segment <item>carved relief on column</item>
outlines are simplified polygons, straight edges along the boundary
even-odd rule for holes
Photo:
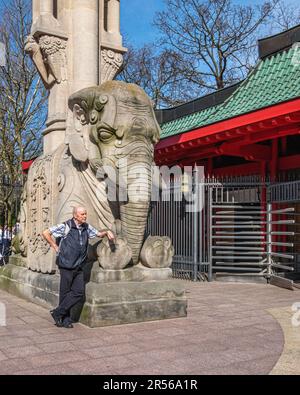
[[[45,63],[49,66],[49,70],[59,85],[62,81],[67,81],[67,62],[66,53],[67,41],[61,38],[53,36],[43,35],[45,36],[41,36],[39,41],[41,50],[43,54]]]
[[[15,251],[16,253],[20,252],[23,257],[27,257],[28,246],[27,225],[28,218],[27,207],[27,193],[28,195],[27,187],[27,183],[26,181],[21,197],[20,213],[19,220],[20,225],[19,240],[19,251]]]
[[[38,71],[42,78],[46,88],[49,90],[54,83],[59,84],[64,81],[67,81],[67,60],[66,56],[67,40],[56,36],[43,35],[38,38],[28,35],[25,46],[25,50],[32,58]]]
[[[51,162],[51,156],[50,156],[36,160],[32,166],[31,173],[30,187],[28,217],[28,235],[29,239],[28,248],[28,257],[33,258],[28,260],[28,265],[30,269],[38,271],[42,271],[35,258],[40,255],[46,255],[50,248],[49,244],[45,241],[41,235],[42,231],[49,227],[51,197],[50,196],[51,191],[47,167],[48,169]]]
[[[117,52],[111,49],[102,48],[101,51],[101,84],[107,81],[112,80],[114,79],[116,75],[120,72],[123,62],[123,55],[119,52]]]
[[[56,205],[58,193],[57,179],[60,160],[62,153],[66,148],[62,146],[52,154],[42,156],[35,160],[30,169],[27,182],[26,221],[27,251],[27,267],[32,270],[44,273],[52,273],[56,270],[55,259],[55,253],[44,239],[41,234],[46,229],[56,223]]]

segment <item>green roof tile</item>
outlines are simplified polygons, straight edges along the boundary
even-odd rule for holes
[[[283,51],[263,60],[259,61],[256,67],[242,83],[234,93],[223,103],[217,106],[208,108],[196,113],[165,123],[161,125],[162,130],[161,139],[182,133],[243,114],[296,98],[300,96],[300,65],[292,63],[292,59],[297,48],[292,48],[287,51]]]

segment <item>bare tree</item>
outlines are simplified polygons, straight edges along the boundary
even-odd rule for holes
[[[123,69],[118,78],[129,83],[134,83],[142,87],[152,99],[154,108],[161,108],[179,105],[188,100],[192,99],[199,92],[194,92],[194,86],[189,86],[181,71],[184,66],[184,61],[180,54],[170,49],[165,49],[161,51],[154,45],[148,44],[138,49],[128,46],[128,52],[125,56]]]
[[[274,34],[281,31],[287,30],[299,24],[300,24],[300,4],[290,3],[286,1],[279,0],[276,5],[271,15],[271,21],[269,27],[270,34]]]
[[[261,26],[267,22],[278,0],[272,0],[272,2],[266,2],[259,6],[234,4],[229,0],[166,0],[166,10],[156,14],[155,23],[162,35],[162,44],[182,57],[181,65],[186,65],[180,71],[183,77],[189,82],[198,86],[202,93],[223,88],[244,78],[251,66],[249,62],[252,57],[250,49],[256,44],[256,34]]]
[[[0,204],[6,207],[8,224],[11,220],[11,209],[14,187],[17,183],[22,184],[22,172],[21,165],[22,161],[38,155],[41,150],[41,133],[46,117],[46,105],[47,95],[30,58],[24,52],[25,41],[30,29],[31,22],[30,18],[31,0],[0,0],[0,39],[6,50],[5,65],[0,68],[0,157],[1,161],[0,172],[2,186],[0,186]],[[2,185],[5,180],[5,187]]]

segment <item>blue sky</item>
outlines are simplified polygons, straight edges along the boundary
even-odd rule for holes
[[[165,9],[164,0],[121,0],[121,26],[122,34],[126,36],[128,42],[138,46],[141,46],[148,42],[153,42],[157,36],[157,32],[152,24],[156,12]],[[264,0],[235,0],[236,3],[244,4],[251,3],[262,3]]]
[[[154,41],[158,34],[152,24],[153,19],[156,11],[160,11],[164,9],[164,0],[121,0],[121,26],[122,34],[125,34],[128,42],[136,46],[141,46],[148,42]],[[264,0],[235,0],[234,2],[241,4],[247,4],[251,3],[262,4]],[[287,2],[297,4],[298,0],[291,0]]]
[[[147,42],[154,41],[156,36],[155,28],[151,25],[156,11],[164,10],[164,4],[163,0],[121,0],[121,26],[122,34],[125,34],[127,37],[129,42],[135,45],[141,46]]]

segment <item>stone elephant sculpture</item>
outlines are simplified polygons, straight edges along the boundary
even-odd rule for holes
[[[98,250],[99,261],[101,266],[101,254],[106,263],[105,269],[109,260],[109,254],[119,254],[120,259],[111,259],[112,265],[111,269],[120,269],[125,267],[130,263],[134,265],[138,264],[144,240],[152,188],[152,169],[154,153],[154,146],[159,140],[160,128],[156,120],[151,101],[144,91],[136,85],[117,81],[109,81],[100,86],[84,89],[72,95],[69,100],[69,107],[73,113],[74,127],[67,140],[69,152],[76,163],[80,163],[78,169],[85,190],[89,190],[96,195],[90,200],[96,207],[101,200],[101,208],[95,210],[102,219],[101,223],[107,224],[113,220],[112,229],[116,231],[118,236],[115,250],[110,252],[108,243],[102,245]],[[169,263],[171,243],[161,255],[162,262],[165,255]],[[146,266],[151,266],[151,257]],[[156,259],[155,267],[159,266]],[[166,267],[165,261],[161,267]],[[94,191],[97,186],[98,194]],[[119,264],[113,265],[117,260]],[[149,252],[149,241],[147,247]],[[120,268],[121,259],[123,263]]]

